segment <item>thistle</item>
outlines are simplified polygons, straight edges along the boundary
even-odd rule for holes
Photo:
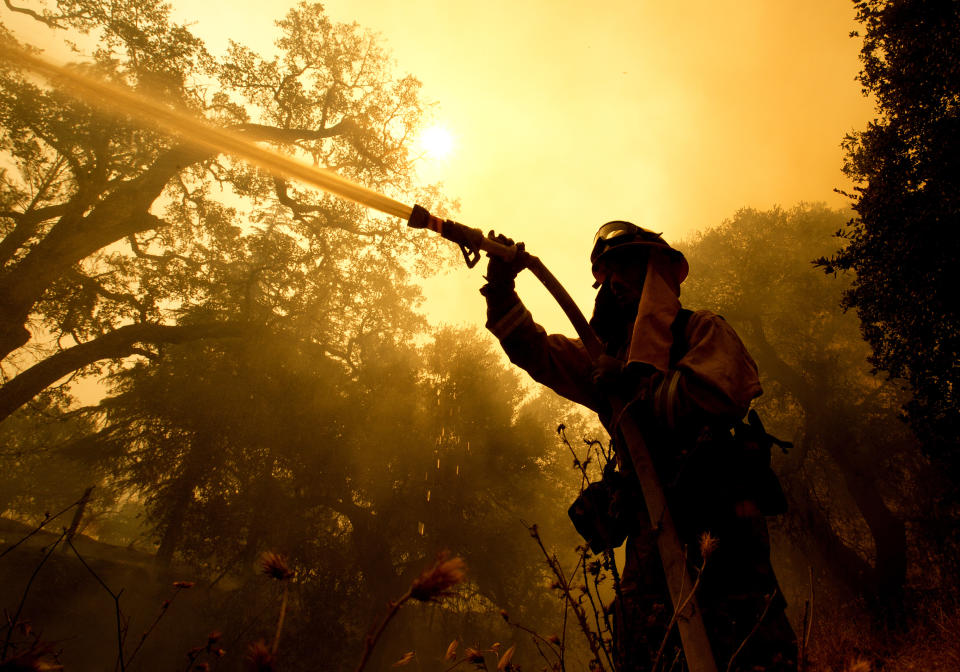
[[[458,557],[449,558],[449,551],[443,551],[438,556],[434,564],[413,581],[410,590],[410,597],[421,602],[437,601],[452,594],[450,589],[464,580],[466,568],[464,561]]]
[[[260,560],[260,564],[262,572],[271,578],[282,581],[292,577],[293,573],[289,568],[286,557],[281,554],[270,551],[262,553]]]
[[[254,672],[272,672],[274,669],[274,657],[271,653],[269,648],[262,639],[249,646],[247,654],[247,658]]]
[[[719,540],[708,532],[703,532],[699,538],[699,546],[701,554],[704,559],[709,558],[712,553],[716,550],[719,545]]]
[[[422,602],[438,601],[452,594],[451,589],[464,580],[466,567],[461,557],[449,557],[449,551],[441,551],[432,565],[413,581],[409,589],[397,600],[389,603],[388,612],[383,621],[367,636],[364,652],[355,672],[360,672],[364,669],[372,651],[386,627],[399,610],[408,600],[413,599]]]

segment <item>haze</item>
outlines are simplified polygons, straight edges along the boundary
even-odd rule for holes
[[[752,583],[721,620],[753,628],[718,644],[720,669],[748,667],[744,642],[766,649],[764,619],[790,638],[764,553],[768,529],[774,568],[806,671],[955,669],[958,649],[956,501],[954,406],[941,374],[953,361],[930,335],[958,333],[929,277],[950,262],[949,232],[923,248],[928,213],[950,222],[934,181],[914,181],[921,152],[889,159],[887,140],[847,148],[863,182],[858,212],[896,234],[872,250],[918,253],[909,264],[887,264],[852,244],[838,258],[836,233],[850,221],[841,143],[875,114],[860,90],[854,3],[694,2],[680,8],[644,3],[457,3],[330,0],[329,6],[176,1],[176,19],[153,0],[80,0],[61,17],[10,3],[0,22],[55,61],[77,64],[38,88],[22,53],[0,69],[0,547],[0,601],[8,617],[0,665],[46,661],[74,670],[194,669],[383,670],[410,663],[425,671],[484,664],[490,669],[539,668],[620,670],[613,595],[632,580],[605,555],[589,554],[567,511],[605,472],[611,507],[574,506],[573,520],[621,523],[641,548],[670,525],[653,506],[647,528],[627,464],[653,464],[681,526],[705,513],[705,536],[683,533],[691,589],[713,600],[709,582],[733,566]],[[145,102],[111,91],[105,115],[67,94],[89,72],[202,114],[253,142],[278,147],[412,204],[414,192],[435,210],[457,201],[455,219],[526,242],[590,313],[594,299],[587,253],[598,224],[624,218],[658,231],[685,252],[692,271],[682,288],[686,313],[671,325],[669,385],[607,358],[583,359],[557,339],[542,358],[526,321],[503,344],[532,376],[511,365],[483,323],[482,267],[466,270],[450,242],[378,218],[409,215],[408,205],[362,197],[370,210],[249,168],[230,135],[168,119],[174,140],[149,129]],[[881,27],[862,12],[868,46],[883,32],[908,40],[910,57],[887,66],[938,83],[960,41],[956,9],[926,24],[900,12]],[[552,331],[573,332],[553,300],[525,272],[518,290],[538,320]],[[637,309],[620,300],[596,331],[616,353]],[[953,153],[938,118],[917,117],[938,134],[922,137],[939,180]],[[588,412],[531,381],[533,376],[603,411],[627,403],[611,420],[615,444]],[[716,314],[728,321],[757,365],[763,394],[752,402],[749,426],[732,422],[757,390],[751,361]],[[643,609],[650,643],[670,607],[663,595]],[[291,69],[272,67],[275,21],[286,15],[283,50]],[[849,300],[895,287],[898,311]],[[884,368],[874,346],[888,336],[907,346]],[[891,120],[925,98],[910,90],[882,111]],[[345,21],[370,29],[395,62],[388,61]],[[907,169],[878,181],[868,172],[875,162]],[[639,443],[649,443],[655,460],[634,460]],[[663,646],[650,665],[680,658]],[[623,419],[646,439],[626,441]]]
[[[443,182],[446,197],[460,200],[459,221],[521,240],[553,270],[586,312],[592,305],[591,279],[586,256],[596,226],[611,219],[626,219],[661,232],[671,241],[722,222],[744,206],[764,208],[819,200],[837,208],[847,202],[832,190],[846,187],[839,144],[846,133],[862,127],[872,112],[856,81],[858,40],[848,37],[855,26],[851,4],[827,0],[805,2],[731,1],[581,3],[566,1],[455,3],[435,1],[332,0],[324,4],[332,20],[359,24],[379,33],[396,58],[399,73],[411,73],[424,83],[425,98],[436,102],[435,118],[454,135],[455,151],[443,161],[424,161],[421,179]],[[268,53],[277,32],[272,23],[295,4],[212,1],[201,4],[174,1],[175,12],[220,53],[231,39]],[[462,269],[427,283],[427,310],[433,321],[482,324],[481,272]],[[541,323],[570,334],[565,318],[531,277],[521,278],[520,291]]]

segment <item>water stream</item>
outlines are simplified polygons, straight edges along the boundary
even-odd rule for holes
[[[126,89],[82,74],[48,61],[33,54],[0,44],[0,57],[54,81],[66,83],[70,93],[109,114],[130,116],[142,123],[153,126],[207,150],[228,154],[246,161],[274,175],[294,179],[387,214],[409,219],[412,207],[342,177],[331,171],[316,167],[253,142],[236,132],[215,126],[206,121],[173,109],[159,102]]]

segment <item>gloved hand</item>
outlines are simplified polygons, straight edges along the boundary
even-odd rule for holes
[[[505,261],[497,257],[488,255],[489,260],[485,277],[489,288],[499,290],[510,291],[514,289],[516,277],[523,268],[523,254],[518,254],[512,261]],[[488,237],[501,244],[509,246],[514,245],[514,240],[490,230]],[[516,243],[519,253],[524,252],[524,242]]]
[[[619,359],[603,353],[594,364],[591,376],[593,382],[602,393],[618,396],[626,400],[640,398],[648,398],[651,381],[651,377],[656,371],[651,365],[634,362],[628,364]]]
[[[620,393],[622,384],[624,362],[621,360],[606,354],[601,354],[594,364],[591,374],[592,383],[605,393]]]

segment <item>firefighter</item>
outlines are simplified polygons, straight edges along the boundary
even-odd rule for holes
[[[612,221],[599,228],[590,257],[598,291],[591,323],[606,352],[594,363],[579,340],[545,333],[515,293],[514,280],[523,263],[490,258],[483,293],[487,303],[487,328],[497,337],[510,360],[540,383],[596,412],[614,440],[620,476],[596,488],[638,487],[609,400],[612,395],[624,402],[643,432],[681,540],[686,547],[691,576],[702,576],[696,594],[718,669],[747,670],[796,670],[796,638],[785,616],[785,602],[771,567],[765,516],[782,513],[786,502],[769,465],[770,440],[751,411],[751,426],[742,422],[753,399],[762,394],[756,365],[730,324],[710,311],[687,311],[680,305],[680,286],[689,272],[685,257],[657,234],[628,222]],[[626,558],[619,601],[614,611],[615,648],[621,670],[648,670],[659,655],[668,670],[679,651],[679,637],[671,633],[666,651],[660,651],[672,611],[651,521],[640,497],[620,498],[633,503],[625,521],[598,520],[611,514],[575,504],[570,513],[594,549],[621,545],[623,538],[603,539],[609,529],[626,529]],[[513,243],[500,235],[499,242]]]

